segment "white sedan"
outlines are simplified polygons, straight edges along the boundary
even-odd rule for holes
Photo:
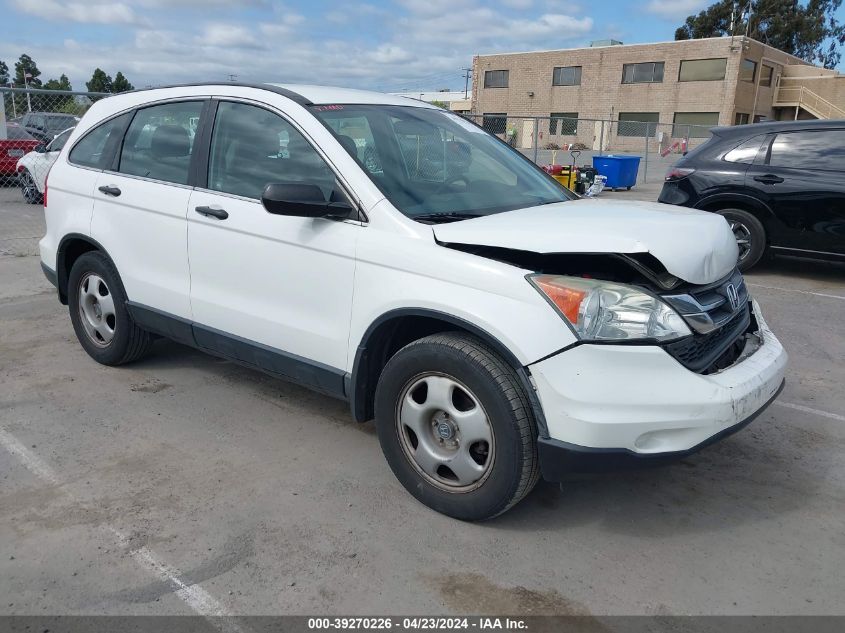
[[[19,159],[16,166],[20,186],[25,201],[30,204],[40,204],[42,201],[46,178],[49,171],[70,136],[74,128],[68,128],[55,136],[49,144],[39,146],[33,151],[29,152]]]

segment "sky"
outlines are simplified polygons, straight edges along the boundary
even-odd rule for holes
[[[261,82],[313,83],[391,91],[464,89],[463,68],[471,66],[473,54],[580,47],[596,39],[614,38],[629,44],[670,40],[686,16],[707,6],[712,0],[383,0],[344,0],[0,0],[0,59],[12,67],[22,52],[33,57],[42,73],[42,82],[66,73],[75,89],[82,90],[97,66],[113,77],[120,70],[137,88],[171,83],[230,80]]]

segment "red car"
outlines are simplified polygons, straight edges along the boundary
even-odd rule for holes
[[[12,123],[7,123],[7,139],[0,139],[0,184],[2,184],[16,178],[16,163],[23,155],[33,150],[41,143],[22,128],[16,124]]]

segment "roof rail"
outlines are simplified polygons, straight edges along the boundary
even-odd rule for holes
[[[129,92],[140,92],[149,90],[186,87],[221,86],[230,86],[245,87],[266,90],[286,97],[298,104],[304,106],[314,105],[311,101],[298,93],[276,85],[263,83],[238,82],[218,81],[211,82],[203,82],[176,84],[137,89]]]

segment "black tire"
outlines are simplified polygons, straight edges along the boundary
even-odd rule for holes
[[[37,190],[33,176],[25,169],[17,175],[19,184],[25,202],[29,204],[41,204],[43,201],[43,194]]]
[[[92,251],[81,255],[76,261],[71,269],[68,281],[68,303],[70,316],[74,330],[81,345],[94,360],[102,364],[112,366],[120,365],[139,359],[149,350],[153,339],[151,334],[139,328],[131,318],[125,304],[127,297],[119,275],[111,260],[99,251]],[[81,281],[93,274],[99,276],[105,283],[107,291],[114,305],[113,336],[107,344],[96,343],[88,333],[82,321],[84,317],[80,309]]]
[[[477,339],[459,332],[432,335],[411,343],[400,350],[389,360],[380,377],[375,394],[375,419],[381,447],[393,472],[406,489],[422,503],[439,512],[458,519],[472,521],[490,519],[508,510],[532,490],[540,476],[537,449],[537,427],[527,396],[513,368],[492,349]],[[399,422],[400,401],[409,383],[428,371],[464,384],[482,407],[494,437],[491,463],[484,478],[474,489],[462,491],[445,490],[430,481],[412,462],[400,437],[403,427]]]
[[[731,226],[732,231],[737,239],[740,250],[738,266],[741,271],[745,272],[757,264],[766,252],[766,232],[761,222],[753,214],[741,209],[728,208],[719,210],[719,214],[726,218]],[[746,245],[739,242],[743,237],[750,242]]]

